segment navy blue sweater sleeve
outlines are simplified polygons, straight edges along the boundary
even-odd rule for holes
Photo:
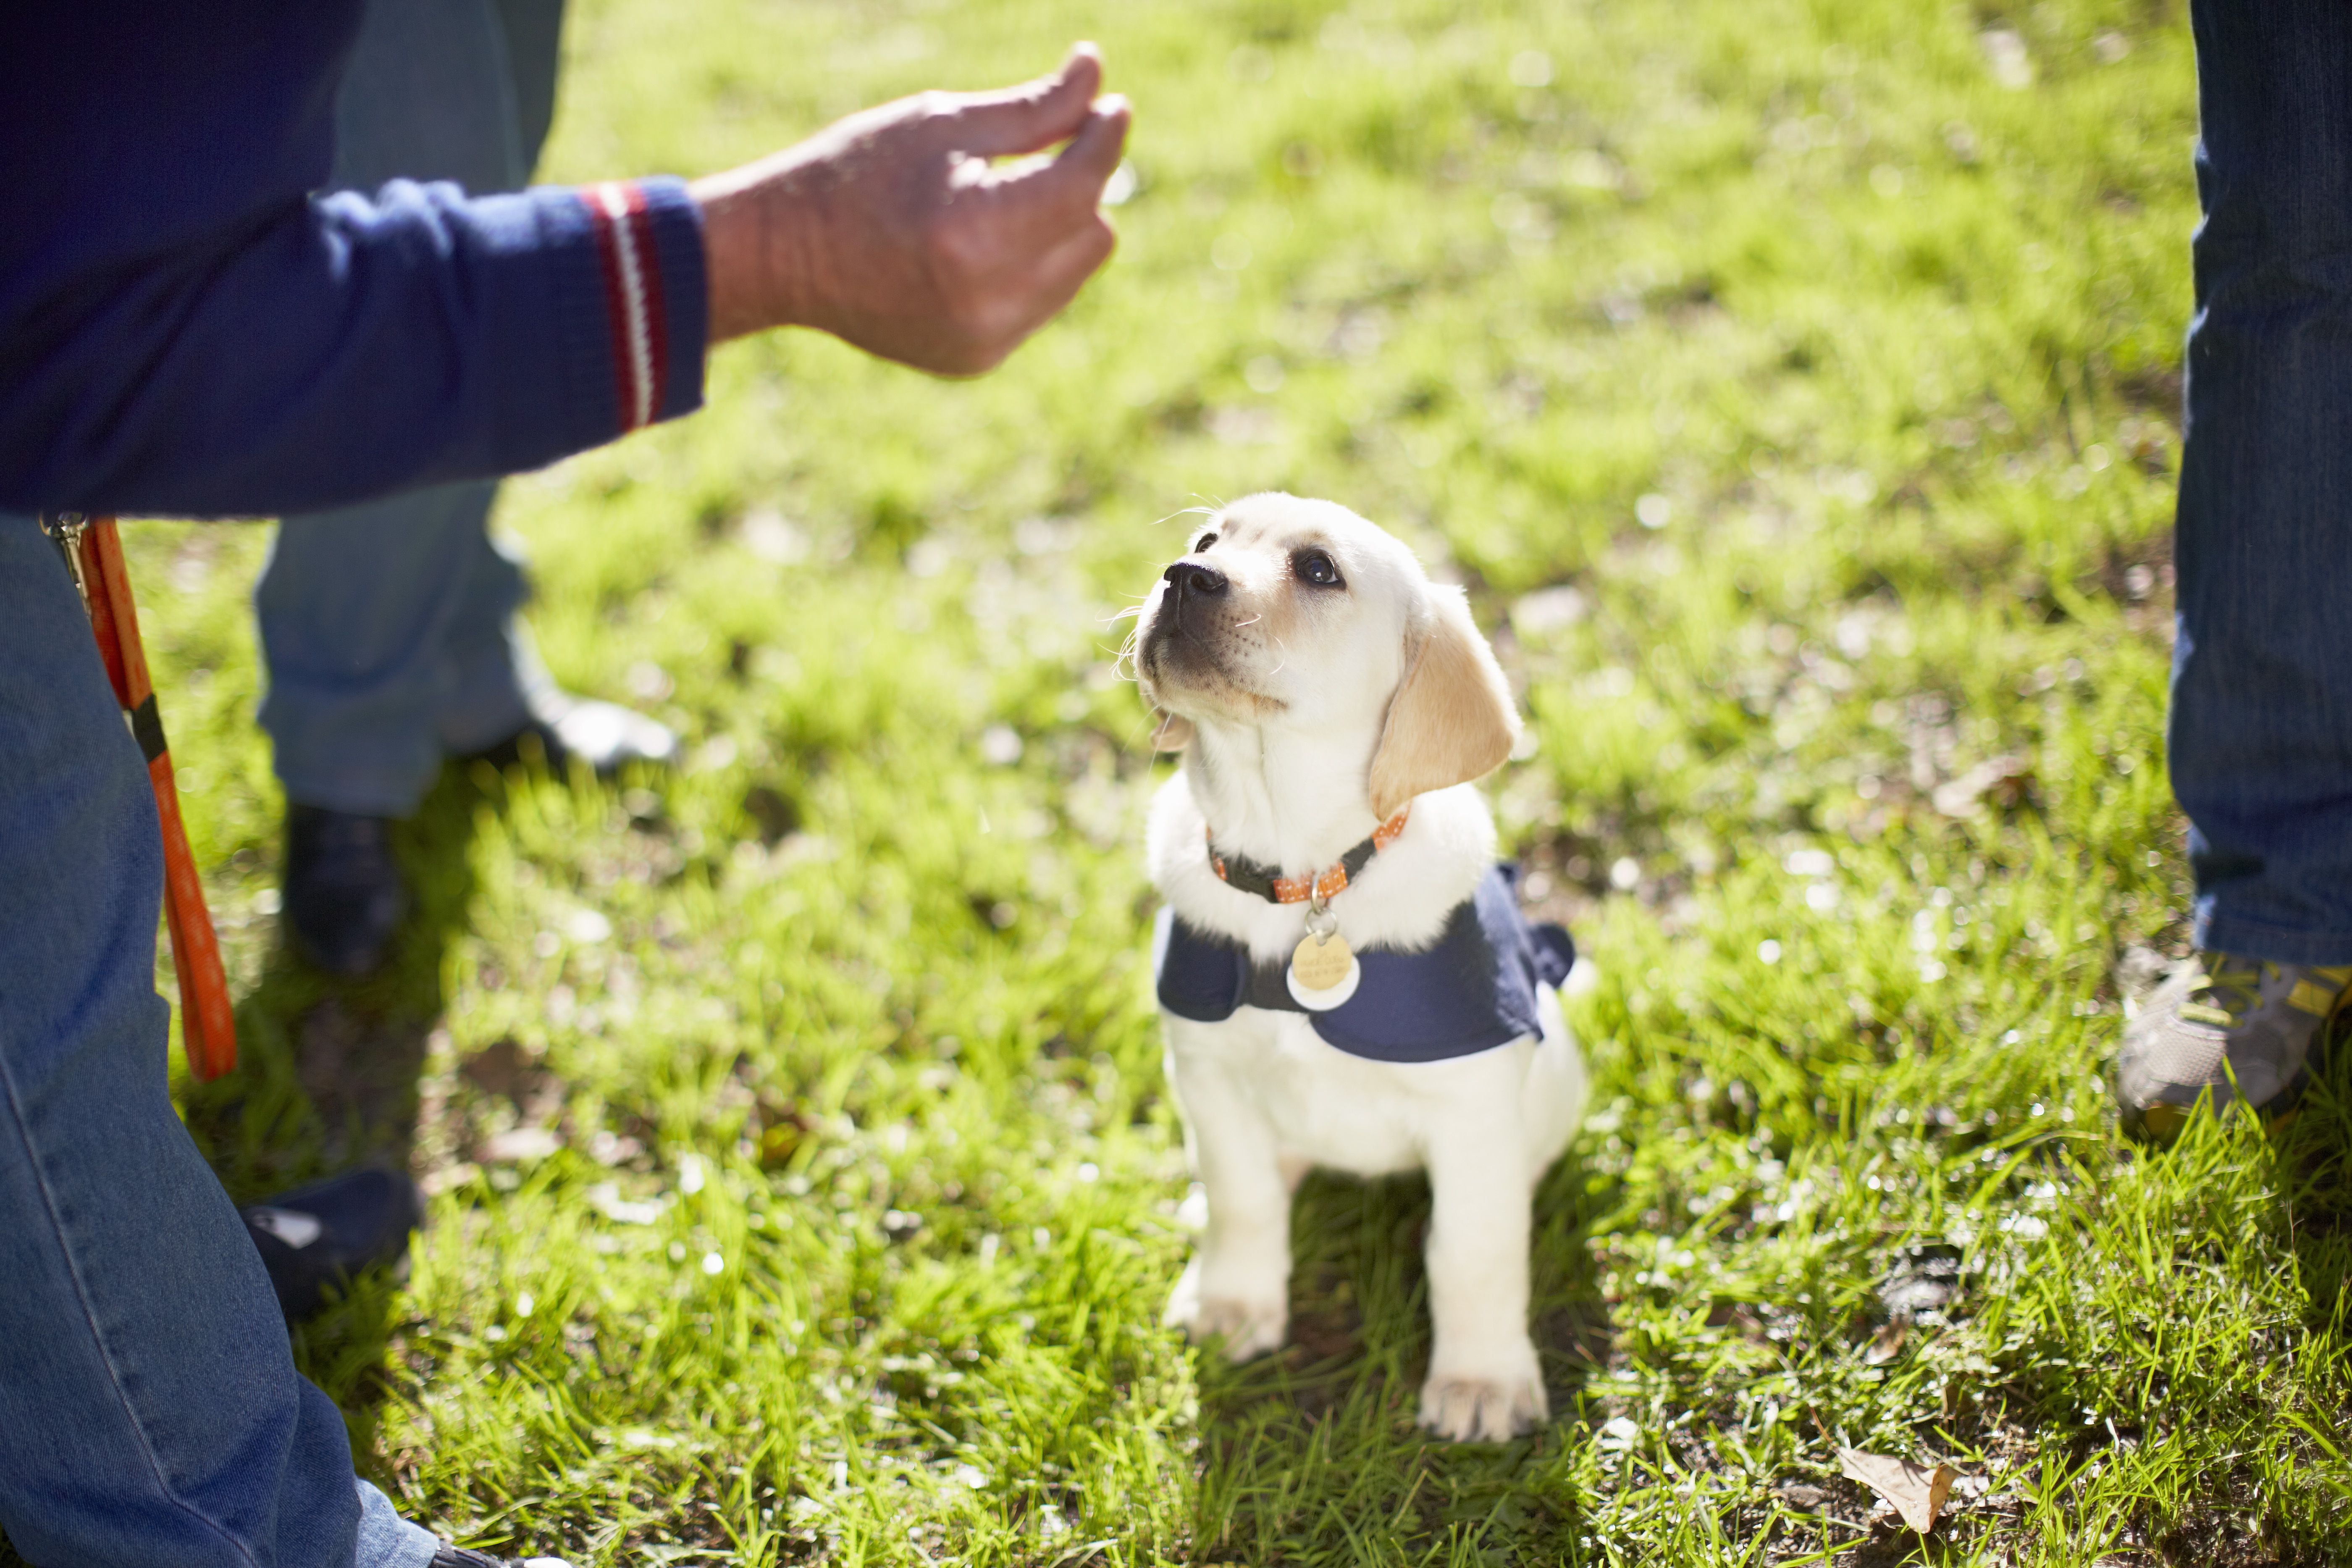
[[[527,469],[699,405],[708,308],[698,214],[676,180],[469,198],[454,185],[394,183],[375,195],[317,195],[331,150],[330,109],[357,5],[237,0],[189,7],[97,3],[89,8],[42,7],[34,44],[0,69],[0,95],[30,110],[0,132],[0,181],[26,200],[0,239],[0,508],[223,516],[314,510],[432,482]],[[103,38],[80,37],[89,8],[110,13]]]

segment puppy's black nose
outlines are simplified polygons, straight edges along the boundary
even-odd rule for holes
[[[1213,596],[1223,594],[1228,586],[1227,577],[1213,568],[1197,562],[1181,561],[1167,568],[1162,576],[1180,593]]]

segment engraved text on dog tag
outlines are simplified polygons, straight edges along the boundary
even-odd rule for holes
[[[1294,1000],[1309,1011],[1326,1011],[1339,1006],[1353,995],[1360,981],[1360,967],[1345,938],[1334,931],[1327,935],[1308,934],[1297,943],[1286,976],[1287,987]]]

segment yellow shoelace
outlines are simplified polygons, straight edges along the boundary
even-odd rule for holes
[[[2192,984],[2189,997],[2179,1009],[2179,1016],[2231,1029],[2237,1026],[2242,1013],[2258,1005],[2263,968],[2275,974],[2276,965],[2248,964],[2240,968],[2225,961],[2210,972],[2201,966]]]
[[[2214,968],[2208,970],[2200,963],[2189,996],[2178,1011],[2180,1017],[2234,1030],[2246,1012],[2260,1005],[2262,985],[2282,979],[2281,966],[2274,963],[2241,963],[2216,953]],[[2352,965],[2311,968],[2306,978],[2298,980],[2284,1000],[2291,1006],[2317,1019],[2332,1016],[2352,978]]]

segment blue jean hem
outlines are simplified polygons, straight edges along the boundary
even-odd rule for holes
[[[356,816],[405,820],[415,814],[438,774],[443,762],[436,757],[433,770],[409,788],[394,785],[380,778],[364,780],[316,775],[298,775],[279,780],[287,803]]]
[[[434,1533],[401,1517],[388,1497],[364,1479],[355,1482],[362,1509],[356,1543],[355,1568],[429,1568],[442,1542]]]
[[[2200,909],[2194,922],[2194,942],[2197,949],[2283,964],[2335,966],[2352,964],[2352,933],[2295,931],[2244,918]]]

